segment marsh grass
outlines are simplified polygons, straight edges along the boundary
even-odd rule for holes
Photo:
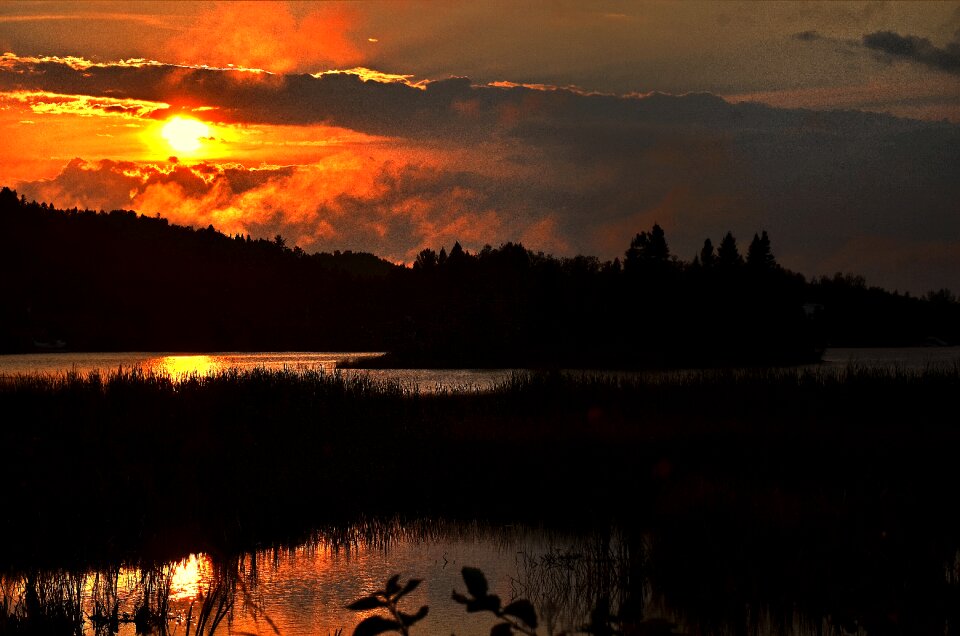
[[[246,610],[270,627],[274,633],[279,633],[272,621],[251,597],[243,580],[243,561],[240,556],[212,561],[210,572],[201,584],[199,593],[186,608],[171,606],[174,563],[141,563],[137,565],[106,565],[88,570],[34,570],[24,573],[4,575],[0,580],[3,605],[0,610],[0,634],[65,634],[107,636],[118,633],[122,625],[131,624],[137,634],[157,634],[182,633],[186,636],[207,636],[213,634],[231,616],[237,601],[242,599]]]
[[[86,574],[79,575],[61,570],[50,572],[34,570],[22,576],[0,575],[0,594],[2,598],[2,610],[0,614],[0,634],[63,634],[82,635],[83,613],[82,597]]]
[[[705,506],[762,505],[785,524],[800,515],[873,511],[892,502],[952,520],[942,509],[942,493],[959,481],[951,468],[960,431],[953,423],[960,386],[960,365],[915,371],[848,366],[843,368],[710,370],[652,374],[516,373],[487,391],[452,390],[430,394],[356,372],[234,370],[175,378],[134,368],[105,373],[7,377],[0,385],[0,445],[9,457],[0,470],[15,497],[0,527],[0,563],[39,565],[125,556],[176,557],[188,551],[233,549],[296,534],[319,523],[369,516],[401,514],[517,521],[566,520],[671,515]]]
[[[519,553],[517,557],[518,577],[511,582],[511,598],[528,598],[536,608],[547,633],[555,633],[565,626],[580,625],[591,609],[606,608],[607,614],[622,614],[628,618],[631,612],[630,587],[631,564],[642,566],[644,554],[643,545],[628,546],[624,536],[609,530],[589,536],[588,540],[570,544],[565,549],[556,548],[544,554]]]

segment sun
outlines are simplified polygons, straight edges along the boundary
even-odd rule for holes
[[[174,150],[181,153],[192,153],[201,147],[203,139],[210,136],[210,128],[203,122],[186,117],[176,116],[168,121],[161,130],[161,135]]]

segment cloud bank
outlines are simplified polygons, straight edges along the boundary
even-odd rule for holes
[[[869,49],[885,54],[895,59],[910,61],[924,66],[955,75],[960,75],[960,40],[951,41],[943,48],[936,47],[929,39],[910,35],[903,35],[890,31],[879,31],[868,34],[863,37],[863,45]]]
[[[871,283],[916,291],[945,286],[960,288],[960,126],[866,113],[777,109],[753,103],[731,104],[712,94],[594,94],[571,88],[512,84],[476,85],[466,78],[416,82],[410,77],[358,69],[348,72],[286,75],[253,70],[169,65],[140,60],[97,65],[76,59],[7,57],[0,58],[0,90],[8,94],[84,95],[101,108],[110,99],[129,105],[126,116],[156,120],[186,110],[211,121],[249,126],[333,126],[363,133],[376,141],[334,148],[291,167],[204,163],[168,165],[74,160],[56,178],[20,183],[27,196],[54,200],[58,205],[133,208],[178,222],[264,236],[280,233],[308,250],[356,249],[408,263],[422,246],[438,247],[459,240],[469,249],[521,239],[529,248],[563,254],[586,253],[608,258],[621,255],[633,234],[657,222],[666,229],[673,253],[689,259],[708,235],[716,241],[729,229],[746,242],[755,231],[767,229],[781,263],[809,274],[830,274],[838,268],[865,274]]]

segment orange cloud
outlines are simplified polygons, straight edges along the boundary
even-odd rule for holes
[[[527,246],[534,247],[539,251],[558,254],[569,254],[571,250],[570,242],[563,236],[563,231],[555,217],[544,217],[528,226],[520,236],[520,242]]]
[[[167,46],[167,55],[176,61],[192,64],[211,64],[223,67],[235,65],[278,72],[310,69],[323,64],[336,66],[353,65],[362,60],[362,55],[350,36],[355,30],[356,15],[348,7],[328,5],[301,17],[294,16],[288,5],[278,3],[227,2],[217,4],[215,8],[198,16],[193,26],[171,40]]]
[[[400,83],[424,90],[430,82],[426,80],[411,81],[414,76],[410,74],[398,74],[388,73],[364,67],[356,67],[349,69],[341,69],[327,70],[312,74],[313,77],[318,79],[326,75],[353,75],[358,77],[364,81],[373,81],[383,83]]]
[[[22,72],[26,66],[44,64],[63,65],[77,71],[83,71],[92,68],[102,68],[119,67],[140,68],[150,66],[165,66],[162,63],[142,58],[133,58],[110,62],[97,63],[79,56],[19,56],[13,53],[7,52],[0,56],[0,68]]]
[[[134,209],[148,216],[158,214],[176,224],[205,227],[209,224],[228,234],[250,234],[255,237],[271,237],[278,233],[308,251],[349,249],[373,252],[396,262],[411,262],[423,247],[451,246],[458,239],[467,249],[477,250],[486,243],[497,244],[522,236],[530,240],[550,239],[550,245],[532,245],[540,249],[559,246],[555,225],[548,221],[530,222],[524,217],[504,217],[501,201],[490,195],[488,181],[469,174],[451,172],[422,163],[406,163],[399,154],[388,158],[354,154],[347,149],[307,166],[267,166],[251,169],[238,164],[184,163],[153,164],[104,160],[96,161],[73,160],[53,179],[21,183],[17,187],[30,199],[54,201],[58,206],[101,209]]]
[[[117,116],[129,118],[145,118],[154,116],[159,112],[170,108],[170,104],[138,99],[121,99],[106,97],[94,97],[86,95],[67,95],[44,91],[8,91],[0,94],[0,102],[14,102],[25,105],[34,113],[43,114],[64,114],[84,116]]]

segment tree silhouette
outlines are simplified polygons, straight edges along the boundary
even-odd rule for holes
[[[438,265],[438,255],[431,249],[427,248],[419,252],[413,265],[414,270],[423,270],[427,271],[435,269]]]
[[[776,265],[775,259],[771,251],[770,240],[765,229],[760,236],[755,233],[748,249],[746,264],[752,268],[759,269],[773,269]]]
[[[766,232],[753,237],[745,268],[732,233],[727,231],[717,252],[708,238],[696,258],[703,267],[689,267],[672,257],[661,226],[636,234],[626,253],[626,265],[589,256],[559,257],[532,252],[516,242],[468,253],[458,241],[450,252],[421,249],[412,268],[397,266],[369,254],[342,252],[308,254],[283,240],[224,235],[212,228],[192,229],[129,211],[58,210],[24,199],[9,189],[0,189],[0,270],[18,273],[0,280],[0,352],[32,351],[36,342],[64,340],[75,350],[244,350],[391,351],[400,366],[547,366],[622,367],[776,362],[795,359],[805,351],[802,306],[813,302],[823,306],[824,335],[838,345],[912,344],[931,336],[946,342],[960,342],[960,304],[946,291],[921,300],[866,287],[863,279],[849,275],[807,283],[802,277],[775,264]],[[184,306],[204,320],[183,320]]]
[[[710,238],[706,238],[699,254],[699,261],[702,266],[706,268],[712,268],[716,263],[717,258],[713,244]]]
[[[456,241],[449,254],[446,261],[446,267],[453,269],[460,269],[471,259],[470,255],[465,252],[460,243]]]
[[[5,210],[15,208],[20,202],[17,198],[17,193],[7,187],[3,187],[0,191],[0,209]]]
[[[743,260],[738,250],[736,239],[729,230],[723,238],[717,251],[717,265],[726,269],[736,267],[742,264]]]
[[[654,224],[650,232],[643,231],[637,234],[631,241],[629,249],[625,253],[625,259],[624,266],[627,271],[637,271],[648,268],[661,268],[669,262],[670,255],[664,231],[658,224]]]

